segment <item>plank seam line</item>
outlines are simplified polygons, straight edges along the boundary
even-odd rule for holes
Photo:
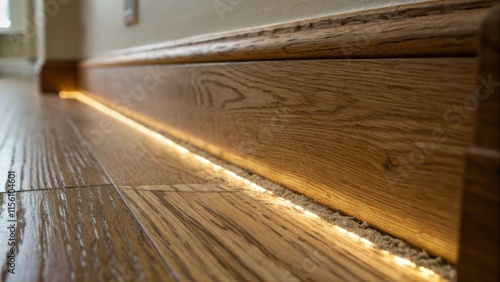
[[[140,229],[150,241],[162,259],[164,263],[170,272],[170,274],[175,281],[180,282],[180,278],[173,268],[168,262],[166,258],[160,250],[158,246],[152,238],[151,236],[145,229],[136,216],[133,212],[129,205],[109,174],[100,161],[94,152],[91,148],[87,148],[89,154],[96,162],[100,168],[104,173],[108,179],[112,184],[111,184],[115,189],[120,197],[126,208],[129,212],[135,221],[138,225]],[[67,112],[63,112],[68,121],[68,124],[73,131],[76,136],[81,140],[85,140],[85,137],[81,133],[72,119]]]
[[[67,189],[84,188],[91,188],[109,186],[113,184],[111,183],[101,183],[101,184],[81,185],[76,185],[52,187],[44,187],[37,189],[24,189],[16,191],[17,192],[31,192],[40,191],[59,190]],[[5,193],[7,192],[1,191],[0,193]]]
[[[175,191],[171,190],[153,189],[141,189],[127,188],[123,188],[120,184],[121,189],[129,191],[133,191],[150,192],[155,192],[174,193],[188,193],[209,194],[214,193],[212,194],[225,193],[236,193],[245,192],[245,190],[241,189],[236,189],[229,191],[230,190],[222,191]]]
[[[70,186],[64,187],[60,187],[46,188],[46,187],[38,189],[37,189],[17,190],[16,193],[29,192],[38,192],[43,191],[60,190],[71,189],[86,188],[90,188],[88,189],[103,187],[110,186],[114,186],[110,183],[106,183],[108,184],[95,184],[83,186],[83,185]],[[7,194],[7,192],[5,191],[0,191],[0,194]]]

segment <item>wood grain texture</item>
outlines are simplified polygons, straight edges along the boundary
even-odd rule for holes
[[[482,98],[478,107],[477,127],[474,146],[467,151],[467,163],[462,218],[460,256],[458,268],[459,281],[498,281],[500,277],[500,144],[500,6],[488,18],[484,25],[481,43],[478,77],[480,81],[477,86],[475,96]]]
[[[265,199],[256,199],[243,192],[217,192],[218,187],[213,188],[204,188],[199,184],[200,192],[175,192],[178,188],[166,185],[163,192],[158,185],[151,189],[147,187],[121,187],[120,190],[143,226],[152,237],[162,254],[170,261],[174,270],[182,281],[424,281],[423,277],[415,272],[399,268],[373,249],[368,249],[353,241],[347,236],[340,236],[332,226],[320,220],[308,218],[294,209],[273,203]]]
[[[202,167],[196,165],[172,151],[161,142],[137,131],[137,130],[114,119],[92,108],[77,101],[65,101],[67,112],[86,140],[85,145],[93,151],[116,185],[144,185],[167,184],[198,184],[213,182],[213,174]]]
[[[89,68],[84,71],[83,87],[88,94],[142,121],[207,150],[213,154],[309,196],[327,206],[366,221],[376,227],[454,262],[457,256],[461,195],[466,148],[471,145],[473,136],[474,112],[455,113],[452,106],[462,104],[475,87],[475,59],[470,58],[420,59],[286,61],[218,64],[145,66],[105,68]],[[159,77],[156,87],[150,87],[144,83],[154,76]],[[150,91],[137,92],[142,87]]]
[[[478,148],[472,148],[468,151],[467,160],[467,169],[462,216],[460,255],[458,270],[459,281],[475,281],[479,282],[488,281],[498,281],[500,274],[500,229],[499,225],[500,219],[500,153]]]
[[[475,146],[493,150],[500,151],[500,9],[498,5],[497,8],[493,11],[484,24],[481,39],[481,47],[479,59],[478,76],[478,80],[474,94],[481,102],[479,105]]]
[[[387,7],[371,10],[306,20],[205,37],[170,42],[110,53],[105,56],[85,61],[82,66],[108,66],[114,64],[174,63],[245,61],[252,60],[349,58],[447,56],[472,55],[477,53],[478,34],[481,23],[495,1],[486,0],[439,0],[413,4]]]
[[[5,231],[9,220],[7,194],[0,194],[0,224],[1,228],[0,261],[2,268],[2,281],[174,281],[166,264],[149,239],[135,221],[114,187],[110,186],[103,187],[58,189],[17,193],[16,267],[15,274],[8,273],[6,262],[8,249],[7,240],[11,234]]]
[[[78,89],[78,73],[77,75],[78,67],[78,61],[74,60],[61,60],[47,59],[43,64],[39,73],[38,80],[39,87],[42,93],[57,93],[60,91],[73,91]]]
[[[0,182],[4,191],[8,171],[16,171],[18,177],[19,191],[94,185],[110,184],[109,180],[96,161],[86,148],[81,146],[81,137],[75,131],[71,122],[64,111],[60,106],[62,102],[56,97],[40,96],[31,82],[23,80],[14,80],[0,79],[0,110],[2,114],[2,121],[0,129]]]

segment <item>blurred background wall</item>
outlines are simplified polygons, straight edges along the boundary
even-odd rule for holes
[[[0,0],[8,4],[10,27],[6,28],[0,28],[0,74],[31,76],[36,63],[42,64],[44,59],[61,60],[76,60],[82,58],[82,30],[83,32],[81,0]]]
[[[10,23],[10,27],[6,28],[0,28],[0,73],[19,75],[29,75],[31,72],[32,64],[37,58],[36,50],[36,30],[30,31],[27,23],[34,14],[35,2],[31,0],[13,0],[9,1],[1,0],[8,9]]]
[[[93,57],[111,51],[167,41],[261,26],[321,16],[338,14],[407,3],[420,2],[424,0],[247,0],[138,0],[138,23],[129,26],[125,24],[123,13],[126,0],[0,0],[9,4],[10,16],[13,25],[8,29],[0,28],[0,73],[29,73],[36,61],[51,60],[75,60]]]

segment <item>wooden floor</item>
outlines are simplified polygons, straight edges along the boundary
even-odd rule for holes
[[[15,248],[15,265],[8,265],[12,260],[5,255],[0,256],[1,281],[297,281],[427,281],[418,270],[401,266],[386,254],[336,232],[335,227],[317,218],[306,218],[295,209],[277,204],[269,197],[251,195],[242,189],[230,189],[208,170],[174,154],[162,143],[82,103],[60,99],[55,95],[40,95],[35,92],[33,83],[24,80],[0,79],[0,109],[3,115],[0,131],[0,179],[6,188],[0,195],[0,254],[10,254],[10,248]],[[16,221],[11,221],[11,194],[7,193],[9,171],[15,171]],[[4,232],[12,223],[16,226],[15,233]],[[7,244],[13,235],[15,246]]]

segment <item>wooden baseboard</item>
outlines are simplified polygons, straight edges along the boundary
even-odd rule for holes
[[[42,65],[39,71],[38,80],[39,80],[40,90],[43,93],[57,93],[60,91],[69,91],[78,90],[78,82],[77,84],[78,77],[77,73],[78,69],[78,61],[74,60],[57,60],[47,59]]]
[[[406,5],[387,7],[365,11],[311,19],[229,33],[206,36],[122,50],[97,58],[84,61],[81,65],[89,67],[117,65],[173,63],[218,62],[269,60],[311,59],[339,59],[395,57],[427,57],[472,56],[476,54],[478,49],[478,32],[482,21],[495,1],[489,0],[438,0]]]
[[[487,281],[495,282],[500,278],[500,244],[500,230],[499,226],[500,218],[500,152],[475,147],[468,150],[467,158],[467,165],[466,184],[464,196],[464,204],[462,220],[460,257],[459,261],[458,270],[460,281],[476,281],[480,282]]]
[[[118,52],[113,55],[81,63],[80,88],[91,96],[145,123],[196,145],[220,157],[309,196],[325,205],[361,219],[378,228],[453,262],[457,263],[463,182],[466,171],[466,150],[473,145],[477,112],[466,103],[473,98],[478,81],[476,77],[481,23],[492,9],[493,1],[435,1],[370,11],[359,14],[312,20],[185,42],[170,43]]]

